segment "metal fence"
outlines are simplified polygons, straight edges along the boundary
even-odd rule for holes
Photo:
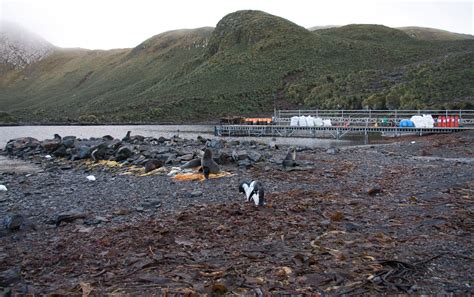
[[[397,126],[402,119],[409,119],[415,115],[430,115],[434,118],[443,117],[452,117],[457,116],[459,119],[459,124],[462,126],[474,126],[474,110],[322,110],[316,109],[314,110],[277,110],[274,114],[274,123],[278,125],[289,125],[291,121],[291,117],[298,116],[309,116],[318,117],[324,119],[328,119],[332,122],[343,124],[343,123],[358,124],[373,124],[379,122],[387,122]]]

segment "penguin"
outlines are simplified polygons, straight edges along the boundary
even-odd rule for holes
[[[205,178],[207,179],[209,178],[209,174],[211,173],[215,174],[219,172],[219,167],[212,157],[212,151],[208,148],[207,147],[204,151],[204,155],[201,159],[201,169],[203,173]]]
[[[256,206],[261,206],[265,205],[264,193],[264,189],[262,184],[258,181],[253,181],[250,183],[246,182],[242,182],[239,186],[239,192],[241,193],[245,193],[247,201],[249,202],[253,201],[254,202]]]

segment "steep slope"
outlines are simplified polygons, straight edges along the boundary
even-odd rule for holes
[[[472,100],[472,55],[474,44],[473,40],[429,41],[416,39],[399,30],[376,25],[355,25],[310,31],[287,20],[259,11],[236,11],[224,17],[215,28],[170,31],[154,36],[132,49],[97,51],[74,49],[57,49],[45,58],[22,69],[12,70],[0,77],[0,109],[21,121],[54,122],[191,122],[215,120],[224,115],[255,115],[272,113],[275,101],[278,107],[358,108],[365,106],[384,108],[419,107],[468,106]]]
[[[27,31],[15,24],[7,22],[0,22],[0,75],[10,69],[21,69],[25,67],[29,64],[34,63],[46,57],[54,50],[54,46],[42,38]]]

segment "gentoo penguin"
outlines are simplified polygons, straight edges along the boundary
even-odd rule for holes
[[[264,195],[264,190],[263,186],[260,182],[256,181],[252,181],[251,183],[246,182],[242,182],[239,186],[239,192],[241,193],[245,193],[247,201],[249,202],[253,201],[254,202],[256,206],[262,206],[265,204]]]
[[[207,147],[204,151],[204,155],[201,159],[201,169],[203,173],[205,178],[207,179],[209,178],[209,174],[211,173],[215,174],[219,172],[219,167],[212,157],[212,151],[208,148]]]
[[[296,160],[296,149],[294,146],[293,148],[289,148],[286,156],[282,163],[282,164],[284,168],[289,167],[294,167],[297,165]]]

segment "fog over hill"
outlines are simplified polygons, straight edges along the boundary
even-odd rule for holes
[[[2,22],[0,25],[0,64],[4,64],[1,66],[18,69],[22,69],[27,65],[39,61],[52,53],[55,47],[38,35],[31,33],[16,24],[8,22]]]

